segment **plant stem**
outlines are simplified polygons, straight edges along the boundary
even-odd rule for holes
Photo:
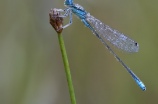
[[[61,33],[58,33],[58,37],[61,51],[64,65],[67,79],[67,81],[69,89],[70,96],[71,100],[71,104],[76,104],[76,102],[74,90],[72,81],[71,76],[69,65],[68,59],[67,56],[65,47],[62,35]]]

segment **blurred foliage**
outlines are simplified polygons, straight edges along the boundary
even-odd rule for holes
[[[158,84],[156,80],[158,73],[157,66],[158,68],[158,50],[157,46],[158,30],[157,32],[158,24],[158,13],[157,15],[158,6],[157,5],[158,1],[136,0],[74,0],[74,2],[81,5],[92,15],[101,20],[101,21],[127,35],[138,42],[140,46],[140,50],[138,53],[130,55],[117,52],[116,53],[139,77],[145,84],[148,89],[144,92],[137,86],[135,82],[127,72],[97,38],[92,33],[89,29],[84,26],[76,16],[73,16],[73,24],[64,30],[63,33],[70,65],[71,72],[76,96],[77,104],[156,104],[158,101],[158,89],[157,91]],[[68,89],[60,50],[56,32],[54,30],[49,23],[49,13],[51,8],[64,8],[64,0],[0,0],[1,13],[0,18],[0,104],[70,104],[69,92]],[[69,18],[64,18],[64,24],[69,23]]]

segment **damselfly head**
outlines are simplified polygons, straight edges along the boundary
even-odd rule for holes
[[[65,0],[65,3],[63,4],[68,5],[73,5],[73,0]]]

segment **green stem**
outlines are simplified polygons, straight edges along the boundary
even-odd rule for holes
[[[65,47],[62,35],[61,33],[58,33],[58,37],[61,51],[64,64],[66,74],[68,86],[69,87],[69,91],[71,100],[71,104],[76,104],[76,102],[74,90],[72,82],[71,75],[70,71],[69,64],[67,56]]]

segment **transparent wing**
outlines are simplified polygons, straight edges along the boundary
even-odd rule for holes
[[[95,30],[106,43],[111,46],[111,43],[113,47],[114,46],[113,48],[117,49],[121,50],[120,49],[126,52],[130,53],[134,53],[139,51],[139,46],[137,42],[130,38],[126,36],[122,33],[121,33],[118,31],[112,28],[107,25],[106,25],[99,20],[92,16],[88,13],[87,16],[86,20],[90,23]]]

